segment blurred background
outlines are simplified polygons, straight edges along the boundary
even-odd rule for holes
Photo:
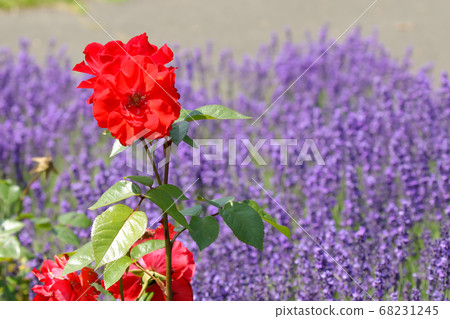
[[[375,0],[308,0],[261,1],[255,0],[233,0],[221,1],[199,0],[172,0],[166,1],[144,0],[82,0],[78,2],[116,39],[126,40],[139,33],[147,32],[151,41],[157,44],[179,44],[181,48],[204,47],[207,41],[214,41],[215,53],[223,49],[231,49],[235,57],[239,58],[246,54],[254,55],[261,44],[269,41],[272,32],[282,34],[287,26],[291,29],[293,38],[296,42],[305,40],[309,33],[314,37],[324,25],[329,25],[329,36],[337,39]],[[394,56],[401,57],[409,46],[414,48],[412,59],[416,69],[432,61],[436,70],[450,70],[450,41],[446,41],[450,27],[450,2],[445,0],[380,0],[355,24],[362,27],[363,34],[369,34],[377,30],[381,41]],[[0,0],[0,21],[1,39],[0,46],[18,48],[18,39],[22,37],[32,39],[30,52],[42,60],[47,51],[49,41],[55,39],[57,43],[66,45],[70,57],[75,61],[82,60],[82,53],[80,49],[90,42],[105,42],[111,39],[73,0]]]

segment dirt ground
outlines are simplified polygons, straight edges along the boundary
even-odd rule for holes
[[[409,46],[414,48],[413,59],[416,68],[430,62],[434,63],[436,76],[443,70],[450,71],[450,0],[379,0],[374,4],[374,0],[258,0],[131,0],[116,3],[84,0],[82,4],[92,17],[114,38],[125,40],[144,31],[148,33],[152,42],[159,44],[166,42],[170,44],[178,43],[182,48],[204,47],[208,40],[213,41],[216,53],[225,48],[231,48],[239,58],[245,53],[254,54],[260,45],[269,41],[272,32],[283,34],[285,27],[290,27],[295,41],[304,40],[308,30],[314,37],[325,24],[329,24],[329,34],[333,37],[338,37],[357,20],[360,15],[373,4],[371,8],[360,18],[350,30],[357,26],[361,26],[364,34],[368,34],[377,29],[381,40],[395,57],[401,57]],[[31,50],[41,61],[46,51],[50,40],[55,39],[58,44],[65,44],[71,58],[75,61],[82,60],[82,49],[90,42],[105,42],[110,40],[109,35],[75,4],[52,7],[25,9],[7,12],[0,12],[0,47],[18,48],[18,39],[22,37],[32,39]]]

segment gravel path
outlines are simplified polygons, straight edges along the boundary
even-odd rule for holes
[[[336,37],[342,34],[375,0],[285,0],[281,1],[245,0],[173,0],[169,1],[133,0],[117,3],[85,0],[83,3],[87,9],[112,36],[125,40],[136,34],[147,32],[153,42],[160,44],[166,41],[170,44],[177,43],[184,48],[203,46],[208,40],[212,40],[218,53],[220,49],[231,48],[239,58],[245,53],[254,54],[260,45],[269,41],[271,32],[283,33],[285,26],[290,26],[295,41],[305,39],[305,33],[309,30],[314,37],[322,26],[328,23],[331,36]],[[395,56],[402,56],[408,46],[412,46],[414,50],[413,58],[416,66],[421,66],[433,60],[436,71],[446,70],[450,72],[450,43],[448,35],[450,28],[450,0],[379,0],[358,22],[365,34],[371,33],[376,26],[381,40]],[[110,40],[103,30],[75,5],[61,5],[56,7],[27,9],[11,12],[0,12],[0,28],[1,40],[0,45],[17,49],[18,38],[23,37],[32,39],[32,51],[41,60],[51,39],[56,39],[58,43],[67,45],[68,53],[75,62],[82,59],[82,50],[87,43],[95,41],[102,42]]]

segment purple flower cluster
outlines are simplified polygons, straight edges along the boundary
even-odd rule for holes
[[[190,135],[197,138],[225,138],[224,160],[214,161],[202,160],[200,166],[192,166],[192,150],[181,144],[171,164],[170,182],[186,190],[192,199],[198,194],[211,198],[232,194],[238,199],[253,198],[282,224],[291,226],[292,241],[266,226],[264,251],[260,252],[234,239],[229,229],[221,222],[219,240],[200,253],[186,233],[179,237],[194,252],[198,270],[192,282],[196,300],[448,300],[450,296],[450,215],[449,198],[450,154],[449,150],[450,96],[450,80],[443,74],[440,87],[436,88],[427,69],[412,73],[408,55],[400,62],[392,58],[375,37],[363,38],[357,31],[336,45],[311,66],[332,42],[323,31],[318,40],[300,44],[293,43],[289,37],[281,44],[275,35],[270,43],[262,47],[256,57],[246,57],[239,64],[227,50],[215,63],[210,47],[205,50],[183,51],[176,54],[177,82],[183,108],[190,109],[207,104],[223,104],[255,119],[268,110],[253,126],[251,121],[202,122],[199,127],[192,121]],[[45,67],[39,67],[24,49],[16,58],[7,51],[0,54],[0,156],[3,165],[2,178],[9,176],[24,186],[33,156],[52,155],[61,174],[46,184],[34,184],[31,198],[26,200],[26,210],[35,212],[39,216],[54,216],[71,211],[83,212],[93,219],[99,213],[86,210],[108,187],[128,174],[139,174],[138,170],[128,163],[124,152],[111,161],[107,158],[113,141],[101,135],[86,101],[87,93],[75,89],[77,80],[70,71],[70,65],[62,53],[50,56]],[[254,144],[259,139],[297,139],[301,143],[289,147],[289,158],[281,158],[279,149],[266,143],[259,149],[268,165],[239,165],[248,155],[247,148],[238,140],[249,139]],[[304,139],[313,139],[325,163],[324,167],[314,162],[295,163]],[[39,247],[34,233],[28,226],[20,237],[21,242],[36,253],[53,254],[59,247]],[[237,165],[229,166],[227,140],[237,138]],[[159,210],[147,203],[142,207],[155,223],[159,217]],[[307,72],[284,94],[285,90],[309,67]],[[82,238],[90,235],[87,229],[78,233]]]

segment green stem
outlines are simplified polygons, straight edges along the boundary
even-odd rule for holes
[[[163,212],[162,221],[164,232],[165,243],[166,259],[166,279],[165,294],[168,301],[173,301],[172,280],[172,244],[170,239],[170,235],[168,219],[168,214],[165,212]],[[158,181],[159,185],[166,184],[168,183],[169,171],[170,151],[170,147],[173,141],[166,141],[164,144],[165,167],[164,174],[164,179],[162,182],[155,163],[151,153],[147,144],[144,138],[141,138],[148,156],[152,164],[155,175]]]
[[[156,177],[159,185],[163,184],[162,183],[161,178],[151,153],[148,145],[144,137],[140,139],[141,140],[144,146],[144,148],[152,165],[153,170]]]
[[[167,289],[162,282],[162,280],[166,281],[166,277],[158,273],[151,271],[148,270],[143,267],[137,262],[133,263],[141,270],[145,273],[156,282],[164,294],[164,295],[168,295],[166,293],[166,289]],[[140,294],[140,295],[144,293],[145,291],[144,287],[143,289]],[[148,285],[148,282],[145,284]]]
[[[168,219],[168,215],[165,211],[163,214],[163,223],[165,243],[166,259],[166,294],[168,302],[173,300],[172,279],[172,244],[170,239],[170,235]],[[164,143],[165,168],[164,175],[164,184],[168,184],[169,168],[170,154],[170,150],[171,140]]]
[[[124,296],[123,283],[123,277],[121,277],[119,281],[120,293],[121,297],[121,301],[124,301],[125,300]]]

